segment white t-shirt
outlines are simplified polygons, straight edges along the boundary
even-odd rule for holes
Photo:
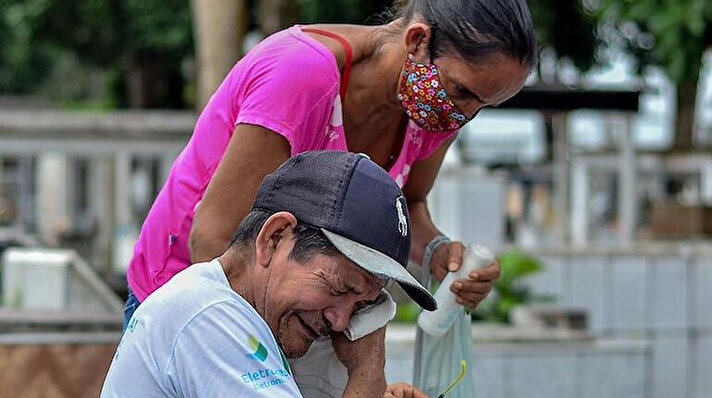
[[[178,274],[144,301],[133,315],[117,349],[102,389],[101,397],[301,397],[289,366],[268,326],[252,306],[231,288],[219,262],[215,260],[208,263],[195,264]]]

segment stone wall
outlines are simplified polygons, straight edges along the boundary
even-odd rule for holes
[[[535,293],[556,296],[558,304],[585,309],[589,315],[590,330],[597,336],[613,339],[636,339],[650,342],[652,350],[649,366],[651,370],[650,396],[654,398],[712,398],[712,290],[712,258],[709,246],[656,244],[640,245],[626,249],[576,249],[539,251],[538,256],[546,266],[546,270],[526,281]]]
[[[90,398],[98,397],[107,371],[116,347],[114,343],[104,343],[100,344],[32,344],[0,345],[0,397],[45,398]]]

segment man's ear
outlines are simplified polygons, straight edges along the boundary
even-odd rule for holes
[[[414,22],[407,26],[403,37],[404,43],[407,53],[412,55],[415,61],[428,64],[431,56],[429,53],[429,46],[432,35],[431,27],[427,24],[423,22]]]
[[[258,265],[265,267],[269,265],[280,243],[284,244],[286,238],[293,236],[293,231],[297,224],[297,220],[295,216],[288,212],[276,212],[268,218],[263,225],[255,241],[255,260]]]

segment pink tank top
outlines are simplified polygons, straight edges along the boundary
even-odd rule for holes
[[[139,300],[143,300],[177,273],[190,265],[188,241],[194,214],[229,142],[235,125],[243,123],[259,125],[285,137],[291,145],[291,155],[310,150],[348,150],[343,128],[340,92],[340,72],[333,53],[324,45],[301,31],[301,27],[295,26],[270,36],[254,48],[235,65],[209,101],[199,117],[190,141],[176,159],[168,177],[146,217],[127,270],[128,284]],[[429,133],[409,122],[402,148],[389,173],[401,187],[406,183],[412,163],[429,157],[446,140],[456,133]]]

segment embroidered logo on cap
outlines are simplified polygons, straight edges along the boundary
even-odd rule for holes
[[[396,208],[398,219],[398,230],[404,238],[408,233],[408,229],[407,218],[405,214],[404,208],[404,204],[405,200],[403,196],[399,196],[396,200]]]

